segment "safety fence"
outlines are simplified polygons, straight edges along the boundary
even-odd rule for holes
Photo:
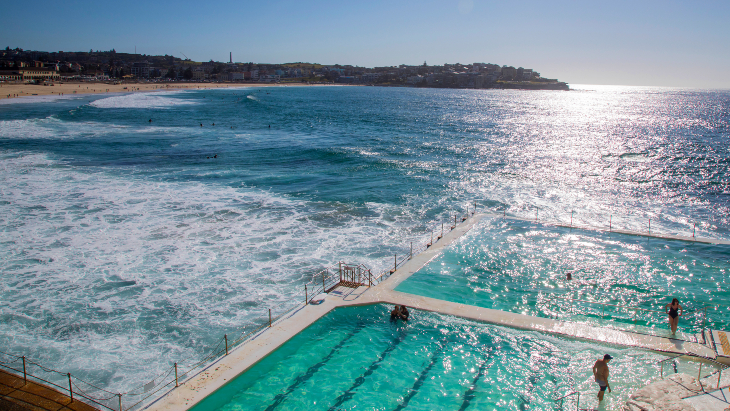
[[[724,324],[730,312],[730,307],[719,304],[706,304],[687,301],[680,317],[680,322],[677,335],[670,335],[666,311],[623,304],[594,301],[573,298],[560,295],[553,295],[538,301],[537,306],[540,314],[549,318],[584,322],[597,326],[610,326],[617,329],[645,334],[664,336],[670,336],[676,339],[707,344],[708,327],[714,324]]]
[[[573,391],[553,400],[559,408],[561,410],[566,410],[564,402],[569,401],[575,398],[576,402],[575,403],[575,410],[578,411],[580,410],[580,395],[581,395],[580,391]],[[570,406],[566,409],[573,410],[572,406]]]
[[[517,220],[538,222],[550,226],[563,227],[646,236],[676,238],[691,241],[700,241],[710,243],[730,244],[729,240],[706,237],[700,238],[698,230],[711,228],[713,224],[706,222],[669,222],[677,227],[678,231],[669,232],[665,226],[657,226],[657,222],[662,220],[660,216],[640,218],[636,216],[611,214],[600,216],[590,212],[590,221],[578,218],[579,214],[573,210],[569,213],[557,213],[551,218],[540,217],[540,207],[529,207],[512,210],[505,207],[500,208],[486,208],[484,212]],[[603,222],[596,223],[596,219]],[[655,223],[652,228],[652,219]]]
[[[116,411],[124,411],[140,409],[197,374],[244,343],[270,328],[279,320],[289,316],[313,301],[318,295],[329,292],[340,284],[351,287],[376,285],[386,279],[415,255],[430,247],[444,235],[476,212],[476,202],[471,209],[468,205],[465,211],[456,213],[448,217],[447,223],[436,223],[428,227],[430,241],[410,241],[407,247],[408,252],[401,255],[394,255],[393,264],[375,276],[371,269],[361,264],[350,264],[340,261],[329,266],[312,276],[312,280],[306,283],[301,291],[294,293],[286,302],[273,306],[241,328],[240,333],[230,336],[226,334],[221,338],[200,357],[196,356],[177,361],[149,381],[124,392],[113,392],[71,374],[58,371],[30,361],[26,357],[0,352],[0,366],[12,371],[26,380],[31,379],[48,385],[69,396],[74,400],[79,400],[98,408]]]
[[[724,372],[725,378],[723,378],[723,373],[729,366],[709,358],[703,357],[698,355],[692,356],[685,354],[679,354],[658,361],[650,366],[659,366],[660,369],[659,380],[673,373],[683,373],[697,378],[701,389],[696,391],[695,394],[700,394],[720,389],[730,385],[730,376],[728,372]],[[553,399],[558,410],[581,410],[580,404],[581,400],[581,391],[573,390],[568,393]],[[591,394],[595,394],[594,390]]]
[[[719,389],[730,385],[730,380],[727,371],[723,380],[723,373],[730,365],[721,363],[713,359],[697,355],[690,357],[682,354],[663,359],[657,362],[660,367],[660,378],[664,378],[665,375],[670,375],[672,372],[677,373],[681,372],[692,376],[697,375],[697,381],[701,381],[703,392],[706,386],[710,389]],[[667,366],[672,366],[668,370],[664,371]]]
[[[476,202],[467,207],[463,213],[457,213],[453,214],[453,219],[449,216],[446,222],[440,222],[426,227],[429,234],[429,242],[417,242],[414,248],[414,242],[410,242],[410,248],[409,252],[399,256],[395,254],[392,261],[391,268],[386,268],[373,278],[371,285],[375,285],[389,278],[397,269],[410,260],[416,255],[431,247],[436,242],[442,239],[444,235],[457,227],[459,223],[466,221],[469,217],[476,214],[477,206]]]
[[[59,391],[66,393],[70,397],[72,402],[80,400],[86,403],[104,408],[110,408],[101,401],[112,399],[113,396],[103,399],[88,395],[86,391],[102,391],[104,390],[86,381],[67,373],[61,372],[34,362],[28,359],[24,356],[18,356],[0,351],[0,367],[13,372],[18,376],[22,376],[25,384],[29,379],[34,382],[46,385]]]

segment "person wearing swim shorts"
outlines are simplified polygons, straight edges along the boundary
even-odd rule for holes
[[[592,369],[596,383],[598,383],[600,389],[597,396],[599,400],[599,402],[604,400],[603,399],[606,390],[607,388],[609,392],[613,392],[608,381],[609,373],[608,363],[613,357],[606,353],[603,358],[596,361]]]
[[[683,312],[683,307],[679,303],[677,298],[673,298],[672,303],[665,305],[665,310],[668,315],[668,319],[670,328],[672,332],[672,334],[676,334],[676,332],[678,325],[679,316],[681,316]]]

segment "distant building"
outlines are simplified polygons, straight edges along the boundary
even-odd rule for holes
[[[407,78],[406,83],[407,84],[412,85],[416,85],[422,83],[425,79],[426,78],[420,75],[415,75],[417,76],[411,76]]]
[[[352,76],[339,76],[336,80],[337,83],[352,84],[354,84],[358,82],[356,77]]]
[[[43,80],[60,80],[60,73],[53,67],[25,67],[21,68],[0,69],[0,80],[28,81]]]
[[[259,76],[259,81],[264,82],[279,82],[280,80],[280,76],[273,74],[275,75],[265,75]]]
[[[503,81],[504,80],[508,80],[506,81],[514,80],[516,76],[517,72],[517,71],[514,67],[510,66],[503,66],[501,72]]]
[[[140,62],[134,62],[131,68],[131,74],[136,77],[141,78],[149,78],[150,74],[150,65],[148,61],[144,61]]]
[[[366,83],[371,83],[376,81],[381,75],[380,73],[365,73],[361,75],[361,80]]]
[[[16,70],[0,69],[0,81],[21,81],[23,80],[23,76]]]
[[[192,79],[197,81],[208,80],[209,78],[209,74],[204,70],[200,68],[196,67],[193,71],[192,73],[193,75]]]

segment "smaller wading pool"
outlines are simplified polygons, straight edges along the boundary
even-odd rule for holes
[[[320,319],[245,372],[197,404],[192,410],[398,410],[402,409],[419,410],[447,409],[452,410],[544,410],[557,408],[554,399],[576,390],[582,393],[581,406],[596,406],[597,385],[593,381],[591,369],[596,359],[609,352],[615,359],[610,363],[613,393],[606,395],[606,409],[618,410],[634,390],[658,377],[660,370],[656,362],[665,357],[642,350],[611,347],[473,322],[458,318],[412,310],[410,322],[390,322],[389,312],[392,307],[374,306],[339,308]]]
[[[533,222],[485,217],[481,222],[416,273],[395,288],[399,291],[454,302],[543,317],[553,317],[665,336],[670,336],[664,306],[677,296],[685,309],[685,315],[679,321],[680,338],[690,339],[703,328],[703,307],[708,304],[706,325],[720,330],[730,330],[730,276],[730,246],[698,243],[548,226]],[[572,281],[565,280],[567,272],[572,272]]]

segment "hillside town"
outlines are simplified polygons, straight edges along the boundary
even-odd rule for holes
[[[209,61],[197,62],[168,55],[154,56],[141,54],[119,53],[115,51],[57,52],[33,51],[7,47],[0,51],[0,81],[8,82],[99,81],[130,82],[186,82],[277,83],[305,82],[326,84],[331,83],[365,85],[483,89],[492,88],[569,90],[568,85],[555,79],[544,78],[537,72],[531,69],[486,63],[429,65],[425,62],[418,66],[405,65],[370,68],[339,64],[329,65],[306,63],[267,64],[234,62],[231,53],[228,62]]]

